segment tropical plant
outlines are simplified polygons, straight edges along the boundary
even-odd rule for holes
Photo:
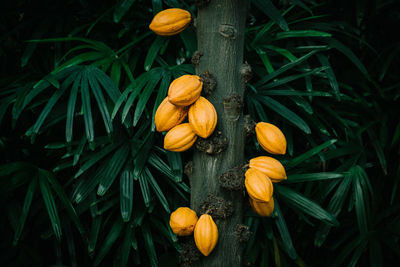
[[[190,205],[191,184],[183,166],[189,166],[194,149],[179,153],[163,150],[164,135],[156,131],[154,116],[172,81],[185,74],[200,74],[190,59],[197,49],[198,31],[194,22],[178,35],[166,37],[156,35],[147,28],[155,14],[164,9],[175,7],[189,11],[193,19],[208,1],[173,0],[69,1],[20,1],[9,1],[1,11],[0,78],[0,149],[3,156],[0,162],[0,200],[3,206],[1,256],[3,266],[48,266],[52,265],[83,266],[177,266],[187,255],[187,237],[176,237],[169,225],[170,213],[180,207]],[[246,77],[242,115],[248,115],[256,122],[269,122],[279,127],[287,139],[287,155],[272,155],[283,164],[288,178],[274,185],[274,211],[271,217],[262,217],[253,211],[247,201],[242,202],[243,222],[251,232],[248,242],[243,244],[243,263],[252,266],[318,266],[327,264],[331,266],[385,266],[400,258],[399,236],[400,124],[398,108],[400,95],[398,74],[400,39],[391,29],[400,26],[400,5],[395,1],[299,1],[248,0],[244,40],[244,59],[253,72]],[[246,137],[244,163],[257,156],[271,156],[259,145],[255,133]],[[214,218],[218,228],[219,242],[223,243],[224,230],[218,226],[224,219]],[[218,243],[209,257],[218,252]],[[193,254],[193,259],[205,257]]]

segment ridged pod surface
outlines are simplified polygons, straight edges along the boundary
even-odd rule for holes
[[[200,215],[200,217],[195,227],[194,232],[194,237],[195,243],[200,252],[205,256],[208,256],[216,246],[218,239],[218,230],[216,225],[211,216],[207,214]]]
[[[203,84],[199,76],[195,75],[183,75],[172,82],[169,87],[168,92],[168,100],[173,104],[179,106],[188,106],[194,103],[200,96]]]
[[[195,133],[199,136],[203,138],[207,138],[212,134],[215,129],[217,122],[217,113],[214,107],[211,102],[201,96],[190,106],[188,114],[189,119],[189,123]]]
[[[257,201],[266,202],[270,201],[272,197],[273,193],[273,186],[271,180],[264,174],[260,171],[256,169],[252,168],[250,168],[246,171],[245,176],[245,186],[248,193],[250,197]]]
[[[287,179],[286,173],[284,168],[282,164],[277,160],[271,157],[265,156],[258,156],[260,157],[252,158],[249,162],[249,167],[252,168],[256,169],[260,171],[269,177],[273,183],[276,183],[281,181]]]
[[[274,201],[273,197],[269,202],[259,202],[254,200],[250,197],[249,199],[250,205],[255,212],[259,215],[263,217],[270,217],[274,210]]]
[[[168,97],[166,97],[161,103],[157,109],[155,115],[155,122],[156,130],[159,132],[167,131],[179,124],[186,118],[188,111],[188,109],[184,107],[181,107],[174,105],[168,101]]]
[[[279,128],[272,124],[263,122],[257,123],[255,128],[257,140],[263,149],[272,154],[277,154],[284,155],[286,152],[286,148],[287,144],[285,136]]]
[[[190,12],[182,9],[176,8],[169,8],[171,9],[166,9],[156,14],[153,19],[149,26],[150,29],[157,34],[163,36],[171,36],[179,33],[184,30],[191,20],[191,16]]]
[[[184,151],[188,149],[193,145],[197,138],[197,136],[193,131],[189,124],[190,123],[183,123],[174,127],[170,130],[167,133],[164,138],[164,149],[175,152],[180,152]]]
[[[192,234],[193,232],[198,219],[197,215],[195,211],[187,207],[180,207],[171,213],[169,223],[171,228],[174,233],[180,236],[186,236]]]

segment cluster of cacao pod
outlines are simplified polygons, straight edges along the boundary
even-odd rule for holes
[[[155,115],[155,120],[156,130],[160,132],[168,131],[164,138],[164,149],[175,152],[181,152],[190,148],[195,142],[199,136],[203,138],[207,138],[214,132],[217,122],[217,114],[213,105],[205,98],[200,95],[203,87],[203,83],[200,77],[196,75],[183,75],[172,82],[169,87],[168,91],[168,95],[159,106]],[[171,8],[162,11],[155,15],[149,26],[149,28],[157,34],[163,36],[169,36],[177,34],[184,30],[191,21],[191,16],[189,12],[185,10],[177,8]],[[187,116],[188,118],[188,123],[182,123]]]
[[[212,217],[208,214],[202,214],[199,219],[195,211],[187,207],[180,207],[171,213],[169,223],[171,228],[173,232],[179,236],[186,236],[190,235],[194,232],[194,237],[195,243],[200,252],[205,256],[208,256],[216,246],[218,239],[218,230],[216,225]]]
[[[196,75],[183,75],[172,82],[169,87],[167,96],[161,103],[157,109],[154,117],[156,130],[160,132],[168,131],[164,138],[164,149],[176,152],[181,152],[190,148],[195,142],[198,136],[203,138],[207,138],[214,132],[217,122],[217,114],[213,105],[205,98],[200,95],[203,87],[203,83],[200,77]],[[198,218],[196,212],[187,207],[181,207],[171,213],[169,223],[173,232],[179,236],[186,236],[191,235],[194,231],[194,237],[195,243],[200,252],[205,256],[209,255],[217,244],[218,238],[218,229],[212,217],[208,214],[203,214]],[[191,21],[191,16],[188,11],[177,8],[171,8],[159,12],[153,19],[149,27],[155,33],[162,36],[169,36],[177,34],[184,30]],[[188,122],[183,121],[188,117]]]
[[[162,101],[155,114],[155,120],[156,130],[160,132],[168,131],[164,138],[164,149],[176,152],[181,152],[190,148],[195,142],[198,136],[203,138],[207,138],[214,132],[217,122],[217,114],[213,105],[205,98],[200,95],[202,89],[203,83],[200,77],[196,75],[183,75],[172,82],[169,87],[168,96]],[[182,123],[187,116],[189,122]]]
[[[274,209],[273,188],[273,184],[281,181],[287,179],[285,170],[282,164],[277,160],[271,157],[265,156],[258,156],[260,157],[252,158],[249,162],[249,168],[245,174],[245,186],[249,196],[250,205],[257,214],[263,217],[271,216]],[[286,152],[286,138],[279,128],[272,124],[263,122],[258,122],[255,127],[257,140],[262,148],[271,154],[284,155]]]

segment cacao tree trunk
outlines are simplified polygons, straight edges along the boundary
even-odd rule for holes
[[[232,203],[233,214],[227,218],[215,220],[218,227],[219,239],[214,251],[207,257],[201,257],[200,261],[195,262],[195,266],[219,267],[226,266],[232,267],[241,266],[242,258],[242,246],[235,234],[236,226],[242,223],[243,211],[243,193],[238,191],[228,191],[220,187],[217,177],[237,165],[243,163],[244,157],[244,135],[243,117],[240,102],[232,101],[231,97],[236,95],[243,99],[244,84],[240,72],[243,61],[244,33],[246,17],[247,1],[243,0],[211,0],[209,4],[199,8],[196,25],[198,41],[198,50],[202,55],[195,69],[198,75],[207,71],[215,77],[217,84],[215,91],[207,99],[212,102],[216,109],[218,116],[217,131],[221,131],[223,135],[227,137],[227,147],[222,153],[215,155],[209,155],[203,152],[196,151],[194,155],[192,174],[190,178],[191,190],[191,207],[198,212],[202,204],[210,194],[214,196],[221,197]]]

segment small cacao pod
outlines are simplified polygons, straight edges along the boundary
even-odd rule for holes
[[[187,207],[180,207],[171,213],[169,223],[171,228],[174,233],[180,236],[186,236],[192,234],[194,230],[196,224],[198,220],[198,218],[195,211]]]
[[[203,84],[199,76],[195,75],[184,75],[172,81],[169,87],[168,92],[168,100],[173,104],[179,106],[188,106],[195,102],[200,96]]]
[[[176,8],[169,8],[171,9],[166,9],[156,14],[153,19],[149,26],[150,29],[157,34],[163,36],[171,36],[179,33],[184,30],[191,20],[191,16],[190,12],[182,9]]]
[[[184,151],[188,149],[193,145],[197,138],[197,136],[193,131],[189,124],[190,123],[183,123],[174,127],[168,131],[164,138],[164,149],[175,152],[180,152]]]
[[[176,106],[171,103],[168,101],[168,97],[166,97],[161,103],[157,109],[155,115],[155,122],[156,130],[159,132],[167,131],[179,124],[186,118],[188,112],[186,107],[182,107]]]
[[[266,202],[270,201],[272,197],[273,193],[273,186],[271,181],[268,176],[267,176],[260,171],[256,169],[252,168],[250,168],[246,171],[245,176],[245,186],[248,193],[250,197],[257,201]]]
[[[270,198],[272,199],[268,202],[260,202],[256,201],[250,197],[249,199],[250,205],[255,212],[259,215],[263,217],[270,217],[274,209],[274,198]]]
[[[277,154],[284,155],[286,152],[286,145],[287,145],[285,136],[279,128],[272,124],[263,122],[257,123],[255,128],[257,140],[263,149],[272,154]]]
[[[195,133],[202,138],[206,138],[210,136],[213,132],[216,126],[217,122],[217,114],[215,109],[213,105],[204,97],[201,96],[190,106],[188,114],[189,119],[189,123]]]
[[[194,237],[195,243],[200,252],[205,256],[208,256],[216,246],[218,239],[218,230],[216,225],[211,216],[207,214],[200,215],[200,217],[195,227],[194,232]]]
[[[252,168],[256,169],[260,171],[269,177],[273,183],[276,183],[281,181],[287,179],[286,173],[284,168],[282,164],[277,160],[271,157],[265,156],[258,156],[260,157],[252,158],[249,162],[249,167]]]

